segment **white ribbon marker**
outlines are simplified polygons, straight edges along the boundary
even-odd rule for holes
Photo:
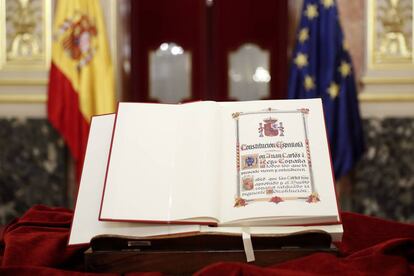
[[[243,228],[242,231],[242,237],[244,248],[245,253],[247,262],[251,262],[255,261],[254,251],[253,249],[250,232],[245,228]]]

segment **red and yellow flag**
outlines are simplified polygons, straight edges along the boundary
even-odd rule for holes
[[[63,136],[76,163],[78,180],[81,171],[88,134],[90,117],[94,115],[114,112],[115,106],[115,95],[114,78],[109,49],[107,42],[106,31],[99,0],[59,0],[57,3],[53,33],[52,56],[48,93],[48,117],[50,122]]]

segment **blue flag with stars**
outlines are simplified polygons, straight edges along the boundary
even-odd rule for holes
[[[343,33],[340,24],[335,0],[305,0],[303,6],[301,20],[298,30],[296,45],[292,57],[288,89],[288,98],[294,99],[301,98],[318,98],[322,99],[335,176],[338,179],[349,172],[362,155],[364,147],[363,136],[355,84],[351,59],[345,45]]]

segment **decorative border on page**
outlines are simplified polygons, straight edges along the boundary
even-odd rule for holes
[[[237,189],[235,199],[234,207],[242,207],[254,202],[268,202],[276,204],[289,200],[302,200],[309,203],[315,203],[320,201],[314,182],[314,176],[311,156],[307,118],[310,109],[304,108],[293,110],[280,110],[268,108],[264,110],[252,112],[236,112],[231,115],[235,121],[236,139],[236,145]],[[240,145],[240,123],[239,121],[241,117],[256,114],[269,114],[269,116],[258,124],[258,131],[259,137],[270,137],[272,138],[283,137],[285,134],[284,124],[271,116],[283,113],[296,114],[300,115],[303,123],[303,134],[304,132],[303,143],[305,148],[305,152],[302,157],[306,160],[306,167],[308,171],[310,188],[310,193],[307,197],[301,196],[282,196],[274,192],[274,188],[268,188],[265,192],[267,196],[259,198],[249,199],[241,197],[241,187],[245,190],[252,190],[254,185],[254,177],[249,175],[241,176],[241,171],[252,169],[260,170],[267,167],[260,154],[249,154],[241,157],[241,147],[246,145]],[[277,145],[277,141],[270,145]]]

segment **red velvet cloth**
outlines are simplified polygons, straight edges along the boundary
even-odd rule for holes
[[[344,229],[343,241],[338,244],[341,254],[340,258],[329,254],[319,253],[265,268],[241,263],[217,263],[204,268],[195,274],[200,275],[261,275],[265,274],[284,275],[318,275],[322,274],[353,275],[414,275],[414,225],[404,224],[356,214],[343,212],[342,217]],[[83,252],[86,246],[66,247],[73,212],[63,208],[51,208],[43,206],[34,206],[21,217],[11,223],[3,229],[0,242],[2,247],[0,275],[80,275],[83,267]],[[157,273],[136,273],[142,275],[160,275]],[[85,275],[94,275],[92,272]]]

